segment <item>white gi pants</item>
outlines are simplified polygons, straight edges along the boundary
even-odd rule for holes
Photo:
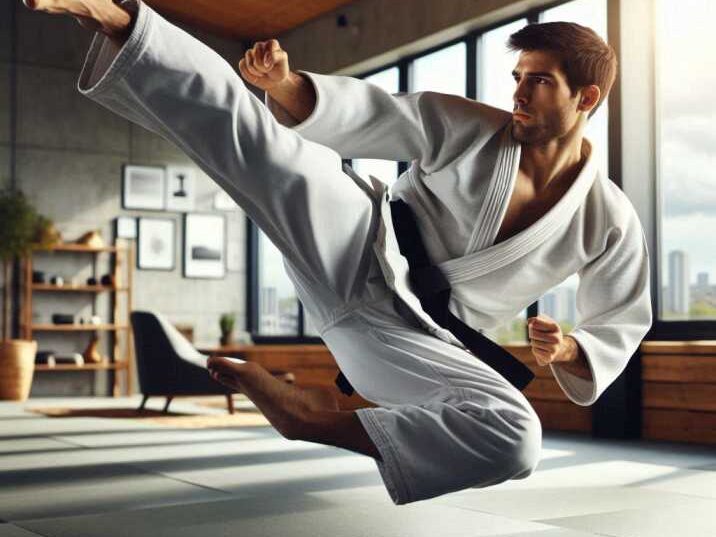
[[[299,297],[346,377],[361,396],[381,406],[355,411],[382,457],[377,465],[393,503],[403,504],[470,487],[483,487],[528,476],[537,465],[541,446],[541,422],[523,394],[471,353],[436,338],[397,313],[372,248],[378,224],[379,200],[343,170],[341,156],[330,148],[308,140],[278,123],[229,65],[211,49],[172,25],[142,2],[133,32],[119,52],[100,36],[94,39],[79,81],[79,90],[93,100],[174,142],[229,193],[280,250]]]

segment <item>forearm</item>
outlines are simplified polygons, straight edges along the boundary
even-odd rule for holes
[[[316,97],[315,90],[311,82],[307,78],[300,74],[292,71],[289,75],[287,82],[273,89],[268,91],[269,96],[279,104],[299,123],[304,121],[314,110],[316,103]]]
[[[560,367],[564,370],[574,375],[587,380],[592,380],[591,371],[585,355],[575,339],[568,335],[563,337],[563,349],[559,359],[555,361],[556,365]]]

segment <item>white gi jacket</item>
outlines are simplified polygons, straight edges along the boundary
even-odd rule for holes
[[[583,350],[591,370],[592,382],[575,376],[553,363],[550,367],[564,393],[577,405],[590,406],[623,370],[652,324],[648,251],[641,223],[628,197],[597,169],[591,143],[585,138],[582,150],[589,155],[581,172],[566,194],[537,222],[503,242],[493,244],[510,199],[519,167],[521,147],[511,136],[511,113],[463,97],[427,91],[410,94],[391,94],[373,84],[353,78],[300,71],[314,84],[317,100],[314,111],[299,124],[275,101],[266,95],[265,103],[278,121],[312,141],[326,145],[345,158],[372,158],[412,162],[391,188],[372,182],[382,199],[382,223],[374,248],[388,285],[410,306],[427,330],[445,341],[464,347],[450,332],[437,325],[421,308],[418,298],[409,289],[407,260],[400,255],[387,201],[397,198],[405,200],[414,211],[430,257],[444,272],[452,287],[450,310],[474,329],[491,328],[508,321],[551,288],[576,272],[580,277],[577,298],[577,326],[570,333]]]

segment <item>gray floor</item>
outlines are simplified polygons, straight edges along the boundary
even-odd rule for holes
[[[505,536],[580,537],[599,535],[626,537],[716,537],[716,450],[712,447],[637,441],[595,441],[583,435],[545,432],[541,464],[531,477],[483,489],[471,489],[399,507],[392,505],[372,459],[340,449],[284,439],[270,428],[184,430],[148,425],[130,420],[87,418],[48,418],[26,411],[29,406],[103,407],[136,405],[139,399],[55,399],[0,404],[0,537],[167,536],[278,536],[305,537],[396,536]],[[171,410],[223,412],[176,400]]]

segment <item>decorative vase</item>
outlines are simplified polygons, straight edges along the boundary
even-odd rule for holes
[[[86,363],[102,363],[102,357],[98,350],[99,336],[95,333],[91,338],[89,343],[85,350],[83,351],[82,355]]]
[[[0,341],[0,400],[26,401],[29,396],[34,370],[34,365],[37,348],[37,341],[17,340]]]

